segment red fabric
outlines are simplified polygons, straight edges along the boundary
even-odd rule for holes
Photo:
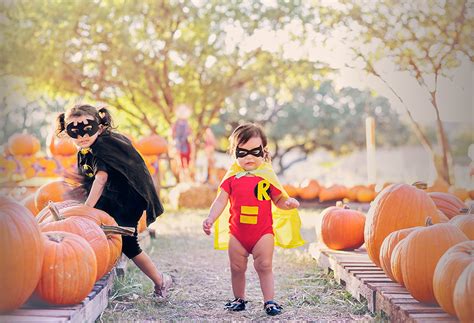
[[[257,176],[244,176],[238,179],[233,176],[224,181],[220,187],[229,194],[230,204],[230,215],[229,222],[230,232],[244,247],[250,254],[254,246],[262,236],[269,233],[273,234],[271,204],[273,200],[258,200],[256,194],[257,186],[260,181],[265,180]],[[240,223],[241,206],[258,206],[257,224]],[[282,192],[272,185],[270,185],[270,189],[269,196],[273,199],[280,195]]]

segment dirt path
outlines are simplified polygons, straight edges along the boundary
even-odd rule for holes
[[[250,259],[247,274],[247,288],[248,310],[241,312],[231,313],[223,310],[224,302],[232,297],[227,252],[213,250],[212,245],[212,238],[204,235],[201,230],[201,224],[206,214],[205,211],[187,211],[176,213],[168,213],[159,220],[156,225],[157,237],[147,251],[161,270],[171,273],[175,278],[175,285],[168,300],[159,304],[151,298],[152,283],[131,264],[124,279],[116,281],[109,306],[100,319],[104,321],[115,320],[176,320],[181,319],[220,320],[257,320],[270,319],[263,311],[262,298],[257,275]],[[276,292],[276,299],[284,308],[283,314],[274,318],[281,320],[320,320],[335,319],[339,320],[370,319],[366,307],[359,303],[320,270],[307,252],[308,244],[296,250],[275,249],[274,266]],[[303,235],[307,242],[313,242],[315,238],[314,221],[318,211],[302,211]]]

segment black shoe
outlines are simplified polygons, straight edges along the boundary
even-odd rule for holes
[[[282,313],[282,307],[272,300],[271,300],[264,303],[264,308],[266,312],[267,315],[274,316]]]
[[[246,305],[244,305],[248,302],[240,298],[236,298],[232,301],[229,301],[229,302],[225,304],[225,309],[229,310],[230,311],[241,311],[246,309]]]

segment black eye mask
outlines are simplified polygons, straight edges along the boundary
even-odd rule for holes
[[[78,122],[75,126],[73,121],[66,126],[66,131],[68,135],[72,138],[77,139],[79,135],[83,137],[87,134],[88,134],[90,138],[92,136],[98,132],[99,128],[99,124],[94,120],[88,120],[88,123],[86,124],[83,122]]]
[[[250,154],[256,157],[263,157],[264,155],[264,151],[262,146],[261,145],[258,147],[254,148],[250,150],[248,150],[241,148],[237,147],[236,150],[236,158],[242,158]]]

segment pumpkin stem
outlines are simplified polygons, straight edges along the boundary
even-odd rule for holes
[[[64,241],[64,235],[60,235],[62,234],[55,232],[57,233],[44,233],[48,238],[51,241],[58,243],[62,242],[63,239]]]
[[[432,218],[428,216],[425,221],[425,226],[427,227],[433,225],[432,220]]]
[[[135,232],[135,228],[131,227],[114,226],[106,225],[101,224],[100,226],[104,233],[109,234],[119,234],[127,236],[133,236]]]
[[[418,181],[415,182],[411,185],[414,186],[419,189],[426,190],[428,186],[426,182]]]
[[[337,201],[336,203],[336,207],[343,207],[344,206],[343,201]]]
[[[55,222],[56,221],[60,221],[65,219],[60,215],[60,214],[59,210],[55,204],[51,201],[48,202],[48,207]]]

